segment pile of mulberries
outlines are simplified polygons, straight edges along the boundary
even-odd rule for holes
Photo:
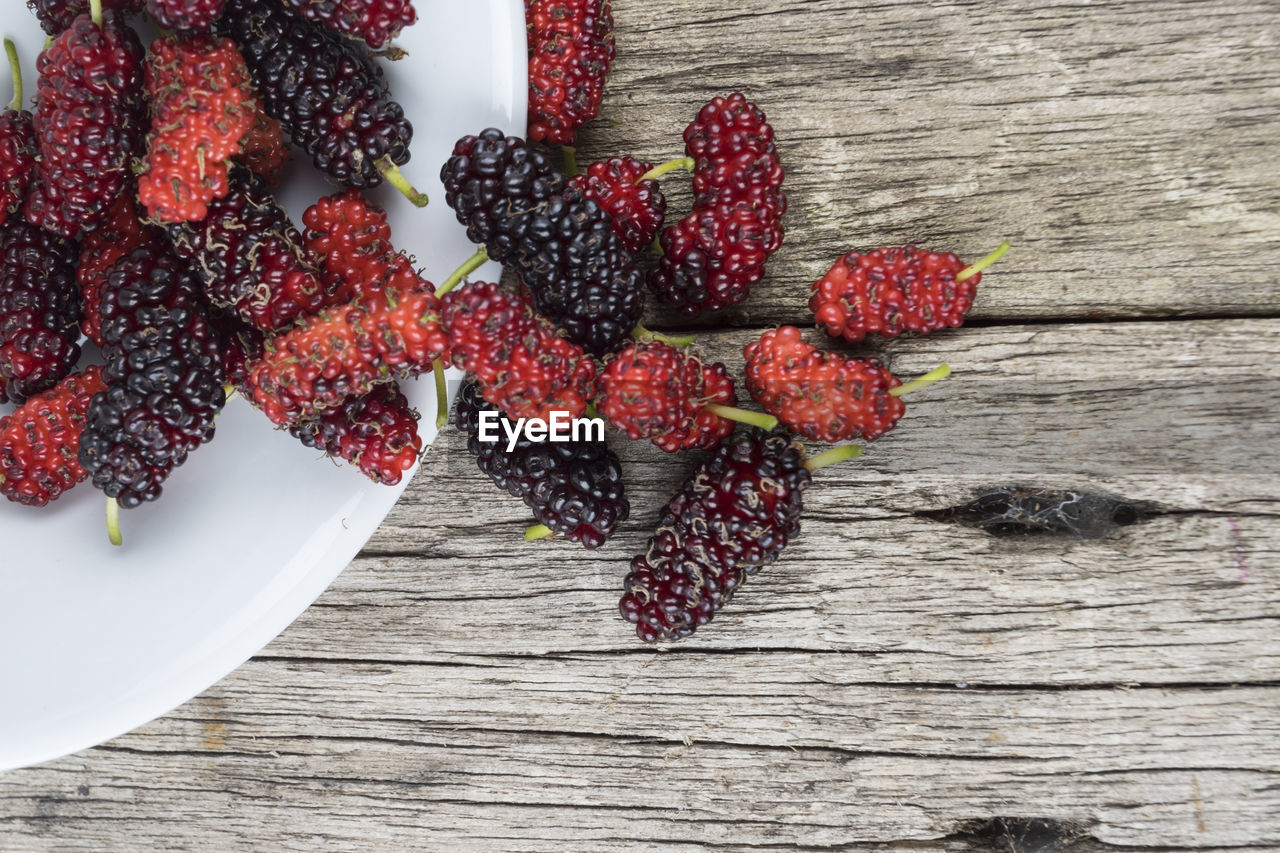
[[[644,553],[633,558],[619,607],[623,618],[635,625],[638,636],[645,642],[682,639],[713,619],[747,577],[776,560],[780,552],[799,531],[803,492],[812,480],[804,464],[804,449],[784,436],[752,431],[739,433],[724,441],[711,459],[699,465],[662,512],[659,524]]]
[[[138,178],[138,198],[155,222],[166,223],[205,219],[210,201],[228,194],[228,158],[240,151],[242,139],[253,124],[257,108],[245,63],[231,40],[198,35],[186,39],[160,38],[152,42],[146,65],[145,82],[151,102],[151,130],[144,170]]]
[[[581,190],[565,186],[565,179],[544,154],[529,148],[525,141],[492,128],[459,140],[441,172],[447,202],[474,242],[484,245],[493,259],[513,267],[533,296],[535,308],[564,331],[568,339],[599,355],[622,347],[641,317],[644,301],[642,278],[633,255],[615,231],[613,219],[599,203],[585,196]]]
[[[76,276],[77,248],[75,243],[14,217],[0,227],[0,401],[20,402],[51,387],[71,372],[80,355],[79,324],[82,312]]]
[[[72,240],[100,224],[129,177],[131,161],[139,154],[144,136],[145,113],[142,60],[143,50],[136,34],[116,12],[106,11],[99,26],[86,14],[75,18],[37,58],[39,76],[33,124],[40,147],[36,175],[26,199],[25,215],[30,223]]]
[[[100,366],[92,365],[80,373],[69,375],[51,389],[29,399],[13,413],[0,418],[0,493],[13,502],[33,506],[44,506],[87,477],[87,473],[78,461],[79,440],[87,419],[87,411],[93,396],[105,388]]]
[[[262,179],[240,166],[232,167],[228,194],[209,203],[207,216],[201,221],[170,224],[166,230],[178,255],[198,271],[209,299],[215,306],[233,309],[248,323],[264,331],[280,328],[329,304],[337,283],[318,268],[306,251],[302,237]]]
[[[219,337],[204,306],[200,285],[190,267],[158,243],[141,246],[110,267],[101,302],[102,331],[106,389],[93,398],[80,442],[79,460],[95,486],[126,509],[160,497],[163,483],[191,452],[214,436],[215,416],[225,403],[223,359]]]
[[[529,139],[573,146],[579,128],[598,115],[603,96],[604,83],[616,54],[610,0],[526,0],[526,21],[529,58]]]
[[[521,435],[512,449],[508,448],[506,430],[515,427],[508,420],[506,428],[498,425],[499,442],[481,440],[481,412],[496,412],[501,421],[507,420],[496,407],[486,401],[474,381],[463,384],[457,398],[454,422],[457,428],[468,437],[467,446],[480,468],[498,487],[523,500],[539,523],[572,541],[593,549],[603,544],[629,514],[630,507],[621,478],[621,463],[604,441],[581,439],[566,441],[533,441]]]
[[[322,172],[348,187],[365,188],[374,186],[409,160],[412,129],[400,104],[391,99],[383,73],[363,49],[322,25],[289,13],[280,2],[265,3],[258,0],[229,0],[218,30],[238,43],[265,111],[280,122],[292,141],[304,150]]]
[[[675,225],[664,228],[661,237],[662,256],[647,278],[650,286],[662,299],[689,316],[718,311],[746,300],[751,285],[763,278],[766,258],[781,247],[783,236],[781,220],[788,203],[781,189],[784,176],[773,139],[773,130],[762,111],[738,92],[726,97],[717,97],[705,105],[684,133],[687,154],[695,161],[693,181],[694,210]]]

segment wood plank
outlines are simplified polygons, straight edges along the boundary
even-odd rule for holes
[[[787,241],[748,303],[701,323],[812,323],[806,304],[810,285],[844,252],[912,241],[977,259],[1007,235],[1017,247],[982,283],[972,316],[978,320],[1280,314],[1275,270],[1280,263],[1280,218],[1272,202],[1280,186],[1274,143],[1280,136],[1280,89],[1273,80],[1280,61],[1271,3],[1168,0],[1138,4],[968,3],[940,7],[900,0],[863,4],[839,0],[665,3],[614,0],[619,55],[600,119],[582,132],[579,162],[627,153],[658,161],[683,154],[682,132],[704,102],[715,95],[743,89],[763,106],[776,129],[790,196]],[[664,181],[675,218],[689,211],[688,183],[678,176]]]

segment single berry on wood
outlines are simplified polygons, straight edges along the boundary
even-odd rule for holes
[[[80,355],[79,324],[82,314],[79,290],[76,279],[77,247],[75,243],[31,225],[20,217],[14,217],[0,226],[0,402],[10,401],[19,402],[52,387],[72,370]]]
[[[80,435],[87,421],[87,410],[94,395],[105,388],[100,367],[92,364],[81,373],[68,375],[53,388],[31,398],[14,412],[0,419],[0,492],[11,501],[32,506],[44,506],[87,477],[77,458]]]
[[[723,363],[705,364],[698,358],[659,341],[639,341],[607,359],[596,381],[596,408],[617,428],[634,440],[647,438],[664,451],[671,452],[689,448],[711,449],[734,430],[735,420],[770,429],[777,425],[776,418],[735,408],[737,400],[733,382]]]
[[[294,13],[321,24],[340,34],[358,39],[374,49],[383,48],[405,28],[415,23],[417,16],[411,0],[284,0],[286,6]]]
[[[13,80],[14,98],[0,115],[0,225],[21,209],[35,171],[38,146],[31,113],[23,108],[23,86],[21,68],[14,43],[6,38],[4,44]]]
[[[645,552],[633,558],[620,603],[622,618],[633,624],[640,639],[647,643],[685,638],[712,620],[749,576],[777,560],[783,549],[799,532],[804,492],[812,482],[802,447],[784,436],[752,430],[728,436],[709,460],[699,464],[661,514],[658,526]],[[851,457],[855,451],[843,451],[841,455]]]
[[[280,122],[292,141],[308,153],[317,168],[346,187],[369,188],[387,180],[418,206],[426,205],[426,196],[413,189],[398,170],[409,160],[412,128],[400,104],[391,98],[385,76],[363,48],[321,25],[289,13],[281,3],[255,0],[229,0],[218,30],[239,44],[265,111]]]
[[[1010,247],[1006,241],[983,260],[968,267],[953,253],[934,253],[912,246],[879,248],[864,253],[852,252],[840,258],[822,278],[814,282],[809,305],[818,323],[831,335],[855,342],[870,334],[893,337],[903,332],[929,333],[944,328],[959,327],[972,304],[982,269],[999,259]]]
[[[539,523],[552,532],[590,548],[599,547],[613,534],[619,523],[628,517],[630,506],[625,494],[620,461],[604,441],[580,439],[568,441],[533,441],[521,433],[513,449],[509,449],[504,427],[497,427],[502,437],[496,442],[482,441],[480,437],[480,416],[482,412],[499,410],[485,399],[478,385],[468,380],[461,388],[457,397],[454,423],[468,438],[468,450],[476,459],[479,467],[498,487],[523,500]],[[499,418],[515,428],[502,414]]]
[[[422,440],[418,432],[418,413],[412,408],[396,382],[392,381],[375,388],[365,395],[352,398],[335,408],[290,424],[287,430],[306,446],[319,449],[332,458],[341,459],[355,466],[376,484],[398,485],[404,473],[414,465],[422,451]]]
[[[616,53],[610,0],[526,0],[526,18],[529,59],[529,139],[572,146],[580,127],[598,115],[603,96],[605,80]]]
[[[151,129],[143,172],[138,176],[138,198],[155,222],[170,223],[205,219],[209,201],[228,194],[228,158],[240,151],[242,140],[254,122],[256,103],[244,61],[232,40],[197,35],[182,39],[158,38],[151,45],[146,64],[145,84],[152,105]]]
[[[131,162],[140,153],[144,136],[145,112],[141,42],[117,12],[107,10],[98,21],[87,14],[80,15],[39,55],[36,106],[33,122],[40,148],[35,177],[26,199],[24,213],[29,222],[71,240],[99,225],[129,178]]]

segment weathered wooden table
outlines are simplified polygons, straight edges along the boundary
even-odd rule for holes
[[[492,489],[453,433],[431,450],[421,474],[365,551],[306,615],[237,673],[166,717],[92,751],[0,777],[0,850],[486,851],[1260,849],[1280,844],[1280,528],[1280,363],[1280,149],[1280,17],[1273,2],[996,3],[615,0],[620,54],[602,117],[584,136],[583,160],[627,152],[657,160],[680,154],[680,131],[708,96],[743,88],[768,109],[789,171],[789,237],[747,305],[701,327],[705,352],[740,369],[740,347],[764,326],[809,324],[807,286],[844,250],[913,241],[977,258],[1007,235],[1017,247],[986,279],[964,330],[874,345],[906,376],[948,361],[956,376],[912,401],[906,420],[858,461],[822,471],[808,495],[803,533],[779,564],[755,577],[713,624],[691,640],[661,650],[640,646],[614,609],[627,561],[694,460],[619,441],[635,509],[620,535],[595,554],[565,543],[524,544],[525,509]],[[1092,536],[996,537],[950,509],[1004,485],[1075,490],[1117,497],[1137,509]],[[672,190],[672,211],[687,207],[688,191]]]

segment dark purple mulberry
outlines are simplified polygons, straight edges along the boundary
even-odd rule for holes
[[[454,421],[457,428],[468,436],[468,450],[476,457],[479,468],[500,488],[523,500],[540,523],[574,542],[580,542],[587,548],[599,547],[612,535],[619,523],[627,518],[630,508],[622,482],[620,462],[604,441],[534,442],[521,435],[514,450],[508,452],[506,432],[499,426],[500,442],[492,443],[479,440],[479,418],[482,411],[499,412],[498,408],[485,402],[476,383],[466,382],[458,394]]]
[[[296,14],[323,24],[336,32],[362,40],[371,48],[380,49],[397,36],[403,28],[413,24],[417,17],[411,0],[285,0],[286,5]]]
[[[0,226],[0,391],[0,401],[22,402],[29,397],[52,387],[71,371],[79,357],[79,322],[82,317],[79,286],[76,280],[77,246],[72,242],[32,226],[17,216]]]
[[[223,355],[218,337],[203,302],[198,281],[187,265],[162,246],[148,243],[116,262],[108,272],[101,305],[107,389],[94,397],[80,442],[79,460],[98,488],[126,509],[160,497],[162,485],[175,468],[184,463],[189,453],[213,437],[216,414],[225,403]]]
[[[364,49],[321,25],[290,14],[279,1],[229,0],[220,24],[221,31],[239,44],[266,113],[279,120],[292,141],[306,151],[320,170],[347,186],[365,188],[381,184],[384,174],[409,161],[412,127],[399,103],[391,99],[385,78]]]
[[[552,166],[546,156],[527,147],[525,141],[490,128],[477,136],[462,137],[440,173],[446,192],[446,200],[473,242],[485,245],[491,257],[514,268],[533,296],[536,309],[559,326],[570,340],[595,353],[607,353],[622,347],[640,318],[644,303],[644,287],[633,256],[616,232],[610,214],[576,188],[566,188],[565,177]]]
[[[713,619],[747,577],[776,560],[782,549],[799,531],[803,492],[812,480],[804,465],[804,449],[783,436],[752,430],[727,437],[710,460],[699,465],[662,512],[659,525],[644,554],[633,557],[620,605],[621,616],[635,625],[638,636],[645,642],[682,639]]]
[[[90,0],[27,0],[27,5],[35,14],[43,30],[49,35],[57,35],[69,27],[76,17],[90,11]],[[102,5],[104,10],[111,9],[117,10],[127,15],[141,11],[145,0],[103,0]]]

